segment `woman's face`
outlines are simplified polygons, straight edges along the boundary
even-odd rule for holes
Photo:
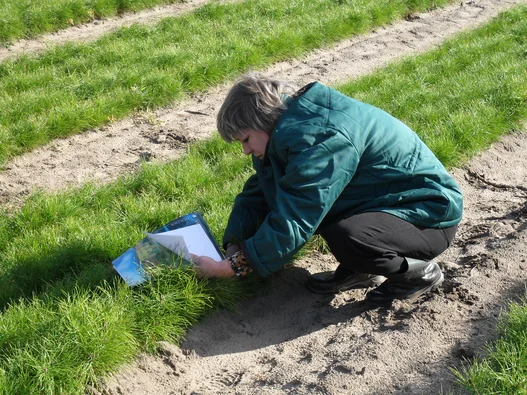
[[[241,131],[241,135],[236,139],[242,144],[243,150],[246,155],[252,154],[259,159],[263,159],[268,141],[269,141],[269,135],[265,131],[250,129],[245,129]]]

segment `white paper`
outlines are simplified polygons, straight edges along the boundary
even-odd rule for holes
[[[190,255],[183,236],[178,235],[166,234],[170,232],[168,232],[153,234],[155,233],[146,233],[147,236],[168,249],[172,251],[186,260],[190,261]]]
[[[178,229],[160,233],[147,233],[148,236],[167,248],[175,252],[186,260],[190,260],[190,254],[201,256],[207,256],[212,258],[217,261],[222,260],[214,245],[200,224],[193,225]]]

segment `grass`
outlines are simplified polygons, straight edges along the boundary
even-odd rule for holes
[[[219,287],[206,281],[198,281],[192,271],[180,269],[161,272],[156,277],[156,281],[134,290],[120,284],[104,284],[92,290],[77,287],[59,297],[45,296],[27,301],[21,300],[11,305],[2,315],[0,326],[0,394],[83,394],[87,383],[97,384],[102,376],[136,356],[139,350],[154,351],[158,340],[179,341],[187,328],[197,322],[207,311],[216,306],[227,306],[241,295],[239,283],[223,284],[223,289],[230,285],[228,295]]]
[[[131,11],[137,11],[158,5],[175,3],[183,0],[38,0],[1,0],[0,6],[0,45],[8,45],[17,39],[34,37],[42,33],[53,32],[72,26],[81,24],[95,20],[107,18]]]
[[[198,280],[190,270],[162,270],[152,282],[137,288],[127,288],[117,279],[111,268],[111,260],[143,237],[142,231],[154,229],[185,212],[197,210],[202,212],[216,237],[220,238],[234,197],[251,171],[248,158],[242,156],[239,146],[226,144],[215,138],[192,146],[185,158],[165,165],[144,163],[139,173],[105,186],[86,185],[80,189],[53,194],[42,193],[32,196],[22,209],[0,216],[0,274],[3,280],[0,296],[0,394],[80,394],[88,383],[96,385],[102,376],[115,370],[140,350],[155,351],[158,340],[179,341],[185,330],[215,307],[231,307],[261,287],[253,276],[246,281],[226,280]],[[475,152],[486,147],[500,135],[509,132],[527,119],[527,7],[523,6],[507,12],[484,27],[457,37],[431,53],[397,63],[368,77],[337,87],[351,95],[377,104],[403,119],[431,144],[435,152],[450,166],[460,165]],[[467,126],[481,118],[485,120],[478,132]],[[428,88],[427,92],[410,88],[414,83]],[[474,73],[486,78],[470,78]]]
[[[106,287],[92,293],[76,290],[59,301],[47,298],[16,302],[2,317],[0,345],[2,352],[2,369],[0,373],[0,394],[49,394],[60,393],[69,394],[82,393],[86,382],[97,382],[97,376],[105,371],[104,363],[121,364],[131,359],[138,350],[138,342],[131,333],[133,317],[129,315],[129,303],[125,298],[128,291],[122,287],[110,289]]]
[[[527,300],[525,296],[521,301],[511,303],[507,311],[500,318],[498,326],[499,334],[498,339],[487,347],[487,355],[482,358],[478,358],[460,369],[454,369],[454,373],[462,385],[473,394],[498,395],[527,395],[527,350],[525,346],[527,342]]]
[[[135,111],[164,106],[187,95],[225,81],[246,70],[265,66],[277,61],[297,56],[319,47],[390,22],[416,12],[446,4],[449,0],[356,0],[350,1],[312,0],[250,0],[233,4],[210,3],[190,14],[177,18],[168,18],[153,26],[136,25],[121,29],[89,44],[71,43],[52,49],[38,56],[24,56],[0,63],[0,165],[12,157],[44,144],[55,138],[63,137],[129,116]]]

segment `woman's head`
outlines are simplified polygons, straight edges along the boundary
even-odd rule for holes
[[[257,74],[247,74],[232,87],[220,109],[217,118],[217,127],[220,134],[225,141],[230,142],[240,139],[244,130],[260,130],[270,135],[276,123],[286,108],[284,101],[284,95],[292,94],[295,90],[294,86],[282,81],[270,79]]]

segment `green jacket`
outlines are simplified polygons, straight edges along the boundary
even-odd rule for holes
[[[380,109],[353,99],[319,83],[314,83],[305,87],[294,97],[287,100],[287,109],[280,118],[270,138],[263,161],[253,156],[253,165],[256,173],[248,179],[242,192],[237,196],[224,236],[224,246],[229,242],[239,243],[250,266],[264,277],[281,268],[319,229],[353,215],[370,211],[379,211],[392,214],[416,225],[433,228],[450,227],[461,221],[463,201],[460,189],[441,163],[413,131],[401,122]]]

